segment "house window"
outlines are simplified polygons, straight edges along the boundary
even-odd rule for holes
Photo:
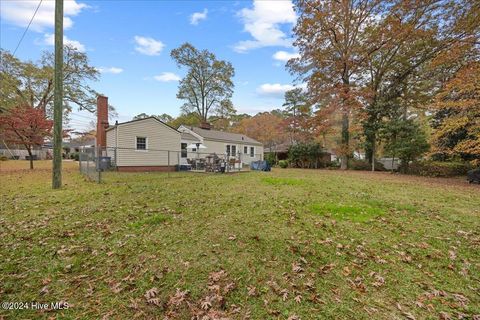
[[[197,148],[192,148],[192,152],[196,152],[197,150]]]
[[[187,158],[187,143],[181,143],[181,158]]]
[[[145,137],[136,137],[136,149],[139,150],[146,150],[147,148],[147,138]]]
[[[255,153],[254,152],[254,147],[250,147],[250,157],[254,157]]]
[[[236,153],[236,145],[226,145],[226,152],[229,156],[230,155],[234,156]]]
[[[244,152],[242,153],[247,154],[248,154],[248,147],[246,146],[244,146]]]

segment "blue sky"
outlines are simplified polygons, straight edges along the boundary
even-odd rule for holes
[[[291,31],[296,19],[290,0],[256,1],[73,1],[65,1],[65,40],[88,54],[91,64],[101,70],[100,80],[92,84],[93,88],[109,97],[109,102],[115,106],[119,114],[119,121],[129,120],[138,113],[156,114],[167,113],[177,117],[182,101],[176,99],[178,80],[185,74],[185,70],[178,69],[170,57],[170,51],[188,41],[198,48],[211,50],[217,57],[231,62],[236,70],[233,102],[238,111],[252,114],[281,107],[285,91],[292,88],[294,79],[284,68],[287,59],[295,55]],[[26,36],[15,55],[23,60],[37,60],[43,50],[53,50],[54,0],[44,0]],[[13,51],[39,1],[11,0],[1,0],[0,46],[4,49]],[[73,126],[77,128],[84,126],[90,115],[82,112],[75,112]]]

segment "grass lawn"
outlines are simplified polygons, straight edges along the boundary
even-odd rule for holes
[[[432,179],[394,175],[382,173],[281,169],[268,173],[249,172],[231,175],[182,173],[107,173],[102,185],[86,181],[80,176],[74,162],[64,162],[64,189],[51,190],[51,162],[34,162],[40,168],[30,172],[26,161],[0,162],[1,205],[0,212],[0,301],[25,302],[69,302],[68,310],[0,310],[0,317],[10,318],[113,319],[151,318],[188,319],[195,317],[209,319],[373,319],[447,319],[451,318],[480,319],[480,188],[456,179]]]

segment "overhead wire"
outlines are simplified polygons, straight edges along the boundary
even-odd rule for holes
[[[27,32],[37,13],[43,1],[44,0],[40,0],[39,3],[36,8],[32,17],[29,22],[20,39],[14,51],[13,50],[13,55],[14,57],[16,53]]]

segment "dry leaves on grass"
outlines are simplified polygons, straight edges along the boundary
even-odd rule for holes
[[[159,291],[158,290],[156,287],[154,287],[146,291],[145,295],[144,293],[145,300],[146,298],[147,303],[152,304],[158,306],[160,306],[160,299],[156,297]]]
[[[235,314],[240,312],[241,308],[235,305],[231,305],[228,311],[226,307],[226,296],[235,289],[236,286],[234,282],[228,279],[228,274],[223,270],[210,273],[208,278],[207,289],[203,296],[194,301],[187,291],[183,291],[177,288],[175,294],[169,297],[168,301],[165,305],[165,313],[168,319],[175,319],[187,317],[191,319],[212,320],[217,320],[230,319],[230,314]]]

